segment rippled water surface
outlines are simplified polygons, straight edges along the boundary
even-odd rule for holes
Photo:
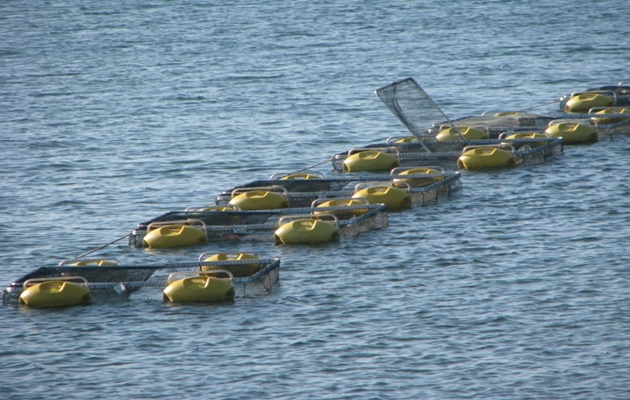
[[[267,2],[42,2],[13,0],[0,3],[0,175],[0,230],[1,280],[6,284],[41,264],[55,264],[119,239],[139,223],[170,210],[207,204],[222,190],[257,179],[316,165],[315,171],[331,173],[330,155],[407,132],[374,94],[375,89],[399,79],[414,77],[450,117],[538,106],[534,111],[556,112],[557,104],[542,106],[572,92],[630,79],[630,31],[623,1],[543,1]],[[627,399],[630,395],[629,243],[630,235],[629,138],[623,134],[591,145],[565,147],[563,154],[547,163],[491,172],[462,172],[462,191],[434,204],[390,214],[388,228],[321,246],[275,246],[270,243],[222,243],[170,251],[133,251],[124,240],[105,247],[96,254],[129,263],[193,260],[203,251],[251,251],[282,260],[280,284],[264,295],[215,306],[171,306],[147,300],[49,311],[0,306],[0,398],[75,398],[516,398]]]

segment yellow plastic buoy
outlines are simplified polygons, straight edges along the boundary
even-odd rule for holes
[[[513,150],[506,150],[506,149],[494,146],[481,146],[477,147],[468,147],[464,149],[457,162],[459,168],[471,170],[472,169],[492,168],[501,167],[510,167],[516,164],[515,156]]]
[[[234,300],[235,295],[235,290],[231,278],[220,278],[212,276],[192,276],[176,280],[172,277],[176,274],[171,274],[168,285],[163,291],[163,302],[191,302],[208,303]],[[229,275],[229,271],[220,271]]]
[[[483,130],[478,128],[462,126],[456,128],[459,130],[466,140],[479,140],[488,138],[488,134]],[[439,132],[436,136],[436,140],[441,142],[450,141],[461,141],[462,139],[461,135],[452,127],[447,127]]]
[[[587,111],[594,107],[606,107],[614,105],[614,98],[600,93],[590,92],[586,92],[571,96],[571,98],[566,102],[564,110],[567,112],[578,112]]]
[[[439,169],[427,167],[415,167],[400,171],[395,179],[394,177],[392,182],[403,182],[408,184],[412,187],[421,187],[430,185],[444,180],[444,175],[440,176],[416,177],[411,178],[406,176],[415,175],[422,175],[443,174],[443,171]]]
[[[339,232],[336,220],[332,221],[327,221],[314,217],[308,218],[296,219],[285,223],[282,217],[280,220],[279,226],[274,233],[274,239],[276,244],[309,244],[330,242],[339,238]]]
[[[344,172],[375,171],[389,171],[399,165],[398,159],[395,155],[379,151],[365,150],[348,156],[343,162],[342,168]]]
[[[75,266],[120,266],[120,262],[116,260],[98,259],[88,259],[72,262],[63,262],[59,264],[60,266],[64,265]]]
[[[395,144],[401,144],[414,143],[418,141],[418,139],[414,136],[410,136],[408,137],[400,138],[394,141]]]
[[[321,174],[299,173],[293,173],[295,174],[291,174],[281,177],[280,180],[311,180],[322,179],[322,175]]]
[[[562,122],[548,126],[545,131],[550,137],[555,138],[562,137],[564,144],[575,144],[596,142],[598,139],[596,128],[590,125],[573,122]]]
[[[206,212],[210,212],[217,211],[215,212],[236,211],[242,211],[239,207],[231,205],[232,206],[208,206],[197,209],[195,210],[198,211]]]
[[[616,123],[630,119],[630,109],[622,107],[611,107],[595,111],[595,114],[609,115],[610,114],[629,114],[628,117],[605,118],[601,117],[592,117],[591,119],[598,124],[612,124]]]
[[[493,114],[495,116],[519,116],[520,114],[520,112],[516,111],[506,111],[502,112],[498,112]]]
[[[173,224],[160,226],[154,229],[149,225],[147,233],[142,240],[143,246],[150,249],[177,247],[203,244],[207,243],[207,235],[205,226],[194,226],[183,224]]]
[[[225,205],[219,205],[213,206],[207,205],[209,206],[197,207],[190,207],[185,209],[184,211],[190,213],[199,214],[197,213],[214,212],[220,212],[237,211],[241,211],[240,207]]]
[[[65,278],[50,278],[32,279],[24,282],[24,286],[25,290],[19,296],[18,303],[24,305],[34,307],[60,307],[91,304],[91,295],[87,286],[87,281],[79,277],[67,277]]]
[[[544,132],[520,132],[516,133],[510,134],[501,138],[503,139],[516,139],[514,140],[523,139],[549,139],[550,136]],[[540,146],[546,144],[546,142],[542,141],[541,142],[537,142],[525,143],[532,148]]]
[[[252,210],[263,210],[287,208],[289,207],[289,202],[284,194],[265,190],[253,190],[235,195],[229,202],[228,204],[232,206],[236,206],[243,210],[249,211]]]
[[[410,193],[408,190],[392,187],[394,186],[378,185],[380,186],[371,186],[357,191],[351,196],[354,198],[363,198],[372,204],[376,204],[380,203],[385,204],[387,208],[395,209],[398,208],[410,208],[412,205],[412,201]]]
[[[369,201],[367,199],[359,198],[340,198],[328,200],[316,205],[316,208],[333,207],[342,207],[362,205],[369,205]],[[349,216],[358,216],[366,214],[369,210],[369,208],[360,208],[351,210],[329,211],[313,211],[313,215],[328,214],[333,214],[340,218],[345,219]]]
[[[234,277],[244,277],[251,276],[260,269],[261,264],[257,261],[252,263],[245,264],[227,265],[217,266],[203,265],[199,268],[203,271],[213,271],[219,269],[224,269],[230,271]],[[242,253],[219,253],[208,256],[207,258],[205,253],[200,258],[200,262],[229,261],[254,260],[260,260],[260,256],[256,254],[240,252]]]

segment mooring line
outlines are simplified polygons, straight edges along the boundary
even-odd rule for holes
[[[130,236],[132,234],[127,234],[117,239],[106,244],[84,253],[70,260],[71,261],[79,260],[80,259],[86,256],[104,248]]]
[[[333,157],[330,158],[316,164],[300,169],[291,173],[289,173],[280,177],[279,179],[286,177],[292,174],[298,173],[304,171],[305,171],[323,164],[329,162],[333,160]]]
[[[518,110],[517,112],[526,111],[532,109],[549,105],[560,102],[560,100],[556,100],[549,102],[533,106]]]

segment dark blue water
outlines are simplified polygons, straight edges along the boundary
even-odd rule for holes
[[[543,105],[573,91],[630,80],[630,32],[625,1],[545,1],[293,2],[66,2],[5,1],[0,4],[0,212],[0,280],[6,284],[37,266],[71,258],[126,235],[136,224],[170,210],[209,204],[220,191],[279,172],[289,172],[320,163],[333,154],[407,132],[374,94],[375,89],[397,80],[413,76],[450,117]],[[391,215],[389,228],[323,246],[275,246],[270,243],[223,243],[171,251],[133,251],[122,241],[103,248],[96,255],[128,263],[195,260],[204,251],[250,251],[282,259],[280,282],[269,294],[217,306],[171,306],[149,301],[55,310],[0,307],[0,398],[335,398],[518,398],[625,399],[630,397],[630,332],[628,242],[630,235],[629,139],[624,134],[592,145],[565,147],[564,154],[546,163],[493,172],[463,172],[461,192],[438,203]],[[320,164],[316,170],[330,172],[331,164]],[[554,104],[534,110],[555,111]]]

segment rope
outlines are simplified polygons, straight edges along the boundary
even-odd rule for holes
[[[550,102],[549,102],[533,106],[518,110],[516,111],[519,112],[530,110],[536,108],[545,106],[553,104],[560,102],[560,100],[555,100]]]
[[[312,168],[316,167],[325,163],[330,162],[334,159],[332,157],[316,164],[300,169],[291,173],[289,173],[280,177],[281,178],[288,176],[292,174],[297,173],[308,170]]]
[[[104,248],[130,236],[130,234],[127,234],[117,239],[106,244],[84,253],[72,259],[71,260],[71,261],[75,261]]]

